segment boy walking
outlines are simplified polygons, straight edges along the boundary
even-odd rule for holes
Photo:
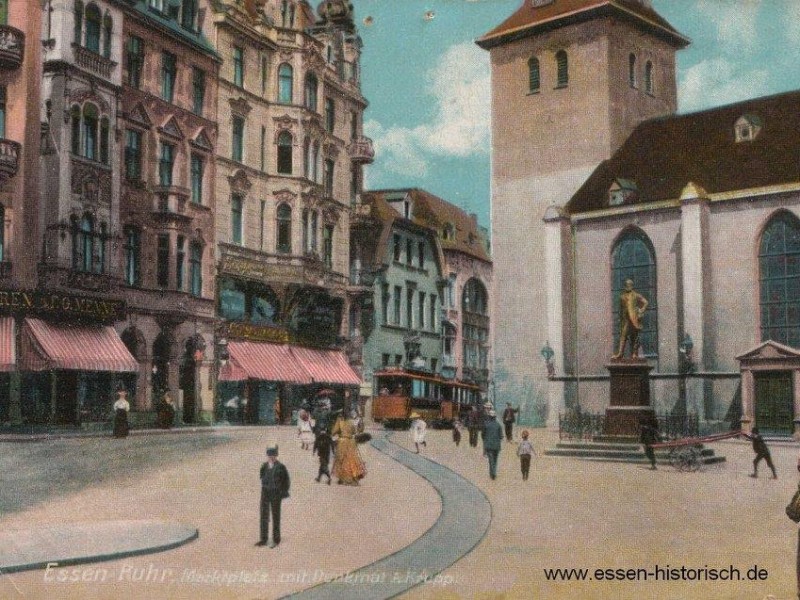
[[[531,458],[535,453],[532,443],[528,440],[529,436],[529,432],[525,430],[521,433],[522,439],[519,445],[517,451],[520,461],[522,477],[523,481],[527,481],[529,473]]]
[[[773,479],[777,479],[776,471],[772,461],[770,452],[762,436],[761,436],[757,427],[753,427],[750,435],[744,434],[748,439],[752,441],[752,448],[756,455],[753,461],[754,472],[749,477],[758,478],[758,465],[763,458],[765,460],[767,465],[772,470]]]

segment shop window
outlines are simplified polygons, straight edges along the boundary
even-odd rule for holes
[[[245,320],[246,314],[246,288],[245,283],[226,278],[223,278],[220,282],[219,300],[220,304],[220,314],[224,319],[234,321],[241,321]]]
[[[253,324],[270,326],[278,323],[279,319],[279,306],[277,298],[271,289],[258,286],[254,286],[249,296],[250,312],[250,320]]]

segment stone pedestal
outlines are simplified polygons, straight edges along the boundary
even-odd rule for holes
[[[608,436],[638,439],[641,423],[655,420],[654,410],[650,405],[650,396],[649,373],[652,368],[644,359],[623,359],[613,361],[607,365],[610,375],[610,407],[606,409],[606,413],[604,425],[604,435]]]

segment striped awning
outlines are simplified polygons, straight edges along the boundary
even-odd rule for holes
[[[20,364],[21,370],[36,371],[61,369],[70,370],[113,372],[138,372],[139,364],[126,347],[120,337],[111,326],[74,325],[49,323],[39,319],[27,318],[21,335],[22,349]]]
[[[246,371],[235,362],[237,361],[230,359],[220,368],[219,377],[219,381],[224,382],[233,382],[244,381],[249,378]]]
[[[322,350],[292,346],[291,352],[313,380],[314,383],[321,383],[347,385],[360,385],[362,380],[350,366],[343,352],[331,350]]]
[[[268,381],[276,381],[300,384],[307,384],[312,383],[311,377],[291,353],[288,346],[284,345],[243,341],[233,341],[228,343],[228,350],[230,357],[230,362],[235,363],[234,369],[238,367],[244,371],[249,378]]]
[[[15,334],[14,319],[10,317],[0,318],[0,372],[8,372],[16,369],[16,351]]]

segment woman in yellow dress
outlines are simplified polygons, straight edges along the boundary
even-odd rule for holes
[[[355,424],[340,414],[335,423],[331,435],[335,439],[339,438],[336,447],[333,468],[333,473],[337,478],[339,484],[354,485],[359,485],[359,480],[366,476],[366,468],[358,450],[355,438],[357,432]]]

